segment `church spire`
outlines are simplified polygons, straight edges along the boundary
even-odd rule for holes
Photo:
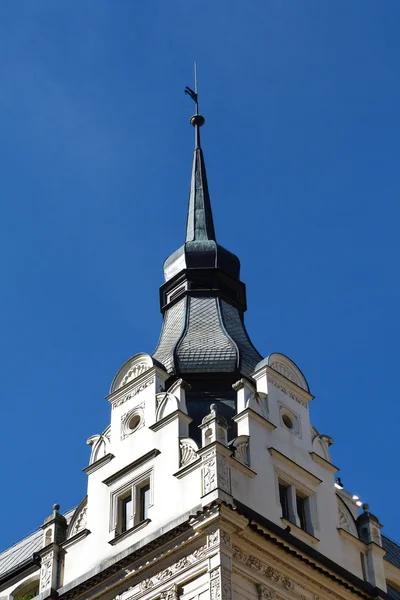
[[[196,113],[191,117],[190,122],[193,126],[195,130],[195,145],[192,170],[190,190],[185,242],[190,242],[204,240],[209,240],[216,241],[212,212],[205,165],[200,139],[200,128],[204,125],[205,121],[204,117],[199,114],[198,104],[197,73],[196,62],[195,64],[195,90],[185,87],[185,93],[190,96],[195,103]]]
[[[198,101],[197,82],[194,90],[186,88],[186,92],[196,104],[196,114],[190,119],[195,131],[195,145],[189,197],[185,243],[164,261],[165,282],[160,289],[160,303],[163,316],[163,326],[158,345],[153,356],[171,375],[184,377],[192,386],[192,390],[188,395],[188,403],[207,392],[210,376],[213,381],[213,398],[221,398],[218,386],[228,382],[229,395],[232,391],[230,385],[243,376],[249,376],[262,358],[251,342],[245,328],[243,315],[246,310],[246,299],[245,286],[240,280],[240,262],[237,256],[220,245],[216,240],[203,154],[200,142],[200,129],[205,120],[198,112]]]
[[[194,101],[196,112],[190,121],[195,130],[195,145],[191,177],[185,239],[184,244],[164,261],[164,276],[166,282],[170,281],[185,269],[219,269],[235,280],[239,280],[240,270],[240,262],[237,256],[227,250],[217,243],[216,239],[205,165],[202,147],[200,141],[200,129],[205,122],[204,118],[198,111],[197,73],[195,68],[195,89],[185,87],[185,93]],[[214,285],[209,280],[207,285]],[[244,298],[242,293],[240,303]]]

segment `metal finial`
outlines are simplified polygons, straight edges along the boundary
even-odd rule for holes
[[[191,117],[190,122],[195,128],[195,148],[200,148],[200,133],[199,128],[206,122],[203,116],[199,114],[198,92],[197,69],[197,65],[194,61],[194,90],[186,85],[185,94],[191,97],[191,98],[195,103],[196,114]]]

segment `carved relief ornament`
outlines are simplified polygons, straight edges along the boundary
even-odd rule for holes
[[[230,492],[230,471],[229,466],[224,456],[215,450],[205,455],[204,454],[202,471],[203,475],[203,495],[204,495],[218,488],[229,494]]]
[[[148,387],[153,384],[153,378],[150,378],[139,386],[136,386],[138,387],[132,389],[128,394],[119,398],[119,399],[112,403],[113,408],[116,408],[129,400],[134,397]]]
[[[138,592],[145,592],[161,584],[163,584],[183,570],[204,559],[206,555],[207,546],[205,545],[198,548],[191,554],[180,559],[176,562],[152,577],[142,581],[138,587],[138,591],[134,592],[123,600],[129,600],[138,596]],[[164,596],[165,600],[173,600],[175,596]],[[172,588],[168,588],[164,593],[171,593]]]
[[[272,567],[264,563],[258,558],[252,555],[247,554],[237,547],[233,545],[234,558],[243,564],[263,575],[270,580],[286,589],[293,589],[294,585],[290,579]]]
[[[52,579],[52,570],[54,558],[54,551],[50,551],[50,552],[46,554],[42,557],[40,575],[40,592],[41,592],[51,587]]]
[[[225,567],[219,567],[210,571],[210,600],[232,600],[231,572]]]
[[[306,408],[308,408],[308,403],[297,395],[275,380],[269,377],[269,382],[273,384],[276,388],[280,390],[285,394],[296,401],[300,404]]]

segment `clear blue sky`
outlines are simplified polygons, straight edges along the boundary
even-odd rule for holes
[[[154,351],[160,329],[158,289],[162,282],[162,262],[183,240],[192,154],[191,103],[182,90],[192,83],[192,60],[198,60],[202,111],[207,119],[203,140],[218,241],[241,257],[243,278],[248,292],[247,327],[257,347],[264,356],[277,350],[290,356],[304,372],[316,397],[310,409],[315,427],[334,438],[333,459],[347,488],[361,497],[385,525],[384,532],[400,541],[398,460],[399,278],[400,1],[396,0],[304,0],[203,0],[148,0],[142,3],[129,0],[3,0],[0,5],[0,138],[1,189],[0,248],[3,289],[0,299],[1,339],[2,490],[0,504],[0,547],[5,547],[39,526],[57,501],[65,511],[78,503],[86,493],[87,438],[108,426],[110,407],[104,397],[118,368],[132,353]]]

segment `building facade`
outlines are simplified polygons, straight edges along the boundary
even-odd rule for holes
[[[256,350],[245,328],[246,290],[240,279],[240,260],[216,241],[200,133],[204,120],[198,113],[190,120],[196,132],[185,243],[165,261],[160,297],[164,325],[154,354],[137,353],[127,361],[113,379],[109,395],[111,420],[104,432],[88,439],[91,450],[89,464],[84,470],[87,476],[87,493],[77,508],[62,515],[57,504],[37,532],[0,554],[0,600],[56,599],[65,600],[237,600],[343,600],[400,599],[400,547],[381,534],[381,524],[364,503],[344,489],[330,455],[331,436],[319,433],[311,424],[309,405],[313,397],[304,374],[286,355],[275,353],[265,358]]]

